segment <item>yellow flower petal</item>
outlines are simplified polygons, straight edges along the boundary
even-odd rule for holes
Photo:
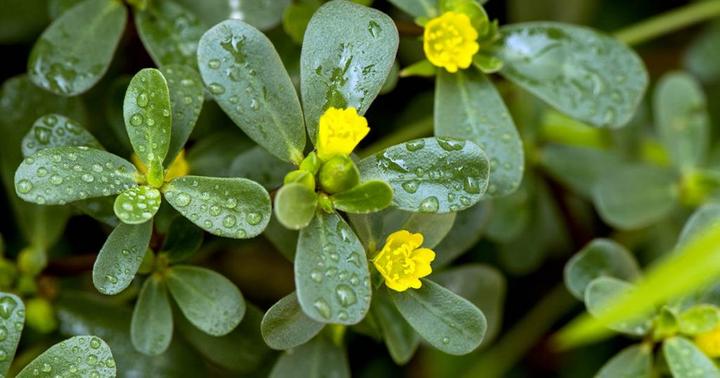
[[[479,45],[476,41],[479,33],[473,28],[470,18],[465,14],[449,11],[427,22],[425,26],[423,41],[423,47],[426,57],[433,65],[444,68],[451,73],[457,72],[459,68],[464,69],[470,66],[473,57],[479,50]]]
[[[324,161],[338,155],[349,156],[361,140],[369,133],[369,129],[367,121],[364,117],[358,114],[355,108],[338,109],[332,107],[327,109],[320,118],[317,142],[317,153],[319,158]]]
[[[430,264],[436,255],[432,250],[425,248],[419,248],[422,244],[424,237],[418,233],[413,234],[405,230],[401,230],[389,235],[383,248],[375,257],[372,261],[377,270],[384,278],[386,286],[391,289],[397,291],[404,291],[410,288],[420,288],[423,283],[418,279],[429,275],[432,271]]]
[[[720,325],[714,329],[708,332],[700,334],[695,337],[695,343],[701,351],[702,351],[708,356],[712,358],[720,357]]]

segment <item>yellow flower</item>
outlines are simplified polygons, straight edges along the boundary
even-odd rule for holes
[[[331,158],[338,155],[349,156],[360,141],[367,135],[370,130],[366,119],[362,116],[358,114],[355,108],[338,109],[333,107],[329,107],[320,118],[317,145],[318,156],[321,160],[326,161]]]
[[[438,17],[431,19],[425,26],[423,41],[423,45],[426,56],[433,65],[444,68],[451,73],[457,72],[459,68],[464,69],[469,67],[472,62],[472,58],[479,51],[479,45],[476,41],[478,37],[478,32],[473,28],[470,18],[466,15],[458,12],[448,11]]]
[[[701,351],[702,351],[708,356],[712,358],[720,357],[720,325],[714,329],[710,331],[700,334],[695,337],[695,343]]]
[[[405,230],[400,230],[389,235],[383,248],[375,257],[372,261],[378,271],[381,273],[385,280],[385,284],[391,289],[400,292],[404,291],[410,288],[416,289],[421,287],[422,283],[419,278],[429,275],[432,271],[430,263],[434,260],[435,254],[432,250],[425,248],[420,248],[424,239],[422,234],[418,233],[413,234]]]
[[[167,182],[175,178],[184,176],[189,173],[189,165],[185,157],[185,152],[183,148],[178,154],[173,162],[166,171],[164,180]],[[131,159],[134,164],[137,168],[140,173],[145,174],[147,173],[147,168],[143,162],[139,158],[134,152],[131,157]]]

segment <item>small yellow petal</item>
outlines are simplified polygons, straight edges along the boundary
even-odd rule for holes
[[[369,133],[369,129],[367,121],[364,117],[358,114],[355,108],[338,109],[331,107],[326,110],[319,120],[317,144],[317,155],[321,160],[326,161],[331,158],[338,155],[349,156],[361,140]]]
[[[479,51],[479,45],[476,41],[478,37],[478,33],[473,27],[470,19],[466,14],[449,11],[427,22],[425,26],[423,41],[423,48],[426,56],[433,65],[444,68],[451,73],[457,72],[459,68],[465,69],[471,65],[473,56]]]

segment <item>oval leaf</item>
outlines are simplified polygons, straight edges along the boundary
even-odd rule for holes
[[[335,194],[331,198],[336,209],[349,213],[359,214],[375,212],[379,211],[387,207],[391,204],[393,197],[393,192],[391,187],[386,183],[382,181],[367,181],[347,191]]]
[[[415,352],[420,343],[420,337],[402,316],[388,296],[387,291],[382,289],[375,292],[370,311],[374,319],[380,328],[383,339],[393,360],[398,364],[404,364],[408,362]]]
[[[160,68],[170,64],[179,64],[196,67],[196,52],[198,43],[205,29],[197,16],[182,6],[168,0],[150,1],[145,11],[135,11],[135,22],[140,39],[153,60]]]
[[[681,332],[688,335],[695,335],[712,331],[720,321],[720,311],[716,306],[707,304],[700,304],[682,312],[678,317],[678,325]]]
[[[37,119],[22,141],[22,150],[24,158],[30,156],[43,149],[52,147],[75,146],[84,146],[103,150],[103,148],[93,135],[83,128],[78,122],[59,114],[48,114]]]
[[[297,348],[282,354],[275,364],[269,376],[271,378],[320,378],[324,377],[343,378],[351,378],[350,368],[344,348],[340,347],[324,337],[320,336],[315,338],[311,341]]]
[[[579,300],[584,300],[586,288],[590,282],[596,278],[603,276],[613,277],[630,282],[638,278],[641,274],[640,269],[633,255],[621,245],[609,239],[595,239],[570,259],[566,265],[564,271],[565,284],[569,291]]]
[[[399,43],[398,32],[391,18],[379,11],[352,2],[335,0],[323,5],[313,16],[306,30],[301,56],[301,90],[303,106],[308,133],[314,142],[316,136],[318,121],[323,112],[330,107],[343,108],[354,107],[360,115],[365,113],[382,88],[392,68]]]
[[[97,0],[86,0],[65,12],[46,29],[34,45],[28,61],[28,76],[38,86],[59,95],[72,96],[85,92],[97,83],[107,70],[126,24],[127,12],[124,4],[119,1]]]
[[[279,222],[288,229],[297,230],[304,228],[311,222],[315,214],[317,206],[317,194],[304,185],[297,183],[290,183],[279,189],[275,197],[275,214]]]
[[[262,319],[261,328],[262,335],[267,345],[274,349],[280,350],[291,349],[306,343],[321,331],[325,324],[317,322],[307,316],[302,310],[298,302],[296,293],[294,292],[279,301],[270,308]]]
[[[136,185],[135,179],[137,174],[136,168],[129,162],[122,158],[104,151],[82,147],[56,147],[42,150],[22,162],[15,173],[15,185],[18,196],[26,201],[41,204],[61,204],[90,198],[114,195],[126,190]]]
[[[694,377],[715,378],[720,377],[720,372],[714,362],[701,351],[690,341],[682,337],[673,337],[666,340],[663,344],[663,353],[672,374],[673,378],[690,378]]]
[[[637,344],[624,349],[608,361],[595,376],[597,378],[650,378],[652,371],[652,348],[646,344]]]
[[[0,333],[3,337],[0,341],[0,371],[0,376],[6,376],[11,365],[24,327],[25,319],[25,307],[23,302],[15,295],[7,293],[0,293]]]
[[[521,182],[524,170],[524,156],[522,143],[513,121],[502,99],[493,85],[483,73],[472,69],[451,74],[443,70],[439,70],[436,84],[434,122],[434,131],[437,136],[467,139],[475,143],[483,149],[491,159],[490,170],[490,179],[487,194],[491,196],[501,196],[511,193],[517,189]]]
[[[200,77],[196,70],[187,66],[177,65],[172,64],[161,68],[161,72],[166,79],[169,91],[172,110],[172,130],[167,154],[165,158],[164,164],[167,168],[174,161],[177,155],[183,148],[193,130],[201,111],[204,101],[204,88]]]
[[[367,259],[362,245],[352,230],[337,213],[327,214],[319,211],[310,224],[300,232],[295,259],[295,281],[298,300],[304,312],[310,317],[318,322],[340,324],[355,324],[361,321],[369,309],[371,292]]]
[[[620,296],[626,295],[633,290],[634,286],[631,284],[613,277],[599,277],[590,282],[585,290],[584,299],[588,312],[594,316],[600,316],[607,307],[609,305]],[[637,336],[645,335],[651,329],[653,313],[644,314],[630,320],[610,325],[609,328],[615,331]]]
[[[594,184],[605,176],[610,174],[624,163],[622,159],[617,153],[591,148],[584,148],[562,145],[547,145],[541,150],[540,164],[551,176],[585,198],[591,198]]]
[[[237,20],[227,20],[215,26],[203,35],[198,48],[198,61],[200,73],[211,94],[228,116],[251,138],[281,160],[300,163],[305,145],[305,134],[300,103],[291,80],[271,42],[266,36],[252,26]]]
[[[99,253],[93,267],[93,284],[102,293],[108,295],[118,294],[130,285],[146,253],[152,233],[152,222],[147,222],[143,224],[131,225],[120,223],[109,236]]]
[[[186,318],[195,326],[207,334],[214,336],[222,336],[228,334],[239,324],[243,317],[246,309],[244,300],[241,293],[233,283],[223,276],[213,271],[207,269],[189,266],[174,266],[167,272],[167,284],[173,297]]]
[[[398,310],[413,328],[429,343],[436,348],[449,354],[460,355],[469,353],[476,349],[483,340],[487,327],[486,319],[482,312],[470,302],[437,284],[426,279],[422,279],[422,286],[418,289],[410,289],[403,292],[390,291],[390,295]]]
[[[153,275],[148,278],[145,282],[140,293],[132,315],[130,330],[131,341],[136,350],[146,355],[155,356],[162,354],[169,347],[173,333],[173,323],[172,312],[165,284],[159,276]]]
[[[237,178],[215,178],[195,176],[185,176],[173,180],[164,187],[166,200],[178,211],[198,226],[215,235],[232,238],[251,238],[261,233],[268,224],[271,214],[270,197],[266,190],[256,183],[247,179]]]
[[[151,220],[159,208],[161,203],[161,196],[159,191],[152,187],[143,185],[130,188],[119,195],[114,202],[114,212],[119,219],[124,223],[129,224],[140,224]]]
[[[133,77],[126,92],[123,104],[123,114],[127,132],[135,152],[151,172],[155,166],[161,165],[168,151],[172,128],[172,110],[167,82],[161,72],[156,69],[148,68],[140,71]]]
[[[21,378],[39,377],[48,378],[59,376],[76,376],[89,377],[93,376],[104,377],[116,377],[116,364],[109,346],[100,338],[93,336],[76,336],[54,345],[29,363],[16,377]]]
[[[404,144],[394,146],[362,160],[358,165],[363,181],[375,179],[387,182],[392,188],[394,195],[393,204],[402,210],[432,213],[443,213],[460,211],[473,205],[480,200],[488,187],[489,165],[486,155],[478,146],[471,142],[444,138],[426,138],[411,141]]]
[[[504,64],[500,74],[543,100],[560,111],[572,117],[600,127],[619,128],[629,122],[642,98],[648,83],[648,75],[640,58],[631,49],[614,39],[587,28],[552,22],[515,23],[501,28],[502,39],[499,44],[497,54]]]

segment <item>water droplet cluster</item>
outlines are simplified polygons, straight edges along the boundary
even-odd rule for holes
[[[137,186],[125,191],[116,198],[114,205],[114,212],[122,222],[129,224],[139,224],[144,223],[151,219],[160,207],[161,201],[161,196],[158,190],[149,186]]]
[[[49,114],[43,116],[36,120],[31,129],[22,140],[22,148],[23,156],[27,157],[32,155],[38,151],[49,147],[70,146],[85,146],[93,148],[103,149],[97,140],[76,122],[62,115],[56,114]]]

